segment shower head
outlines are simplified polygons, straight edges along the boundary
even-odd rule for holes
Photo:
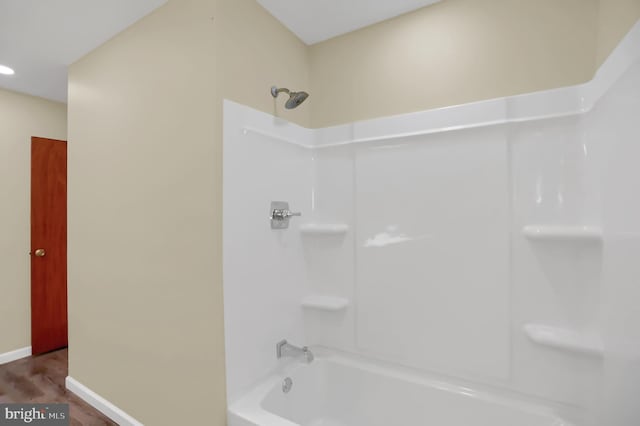
[[[309,96],[309,94],[303,91],[299,91],[301,92],[294,92],[290,94],[290,99],[286,102],[285,107],[288,109],[293,109],[297,107],[305,101]]]
[[[292,92],[288,89],[284,88],[278,88],[274,85],[271,89],[271,95],[275,98],[282,92],[289,94],[290,98],[286,101],[285,107],[288,109],[295,109],[306,100],[309,96],[309,94],[303,91],[297,92]]]

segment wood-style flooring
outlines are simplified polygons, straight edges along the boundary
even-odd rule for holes
[[[70,407],[71,426],[116,426],[118,425],[74,395],[66,390],[64,381],[68,373],[68,353],[66,349],[38,356],[25,358],[5,365],[0,365],[0,403],[68,403]]]

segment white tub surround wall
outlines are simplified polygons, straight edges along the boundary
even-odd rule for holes
[[[614,128],[632,128],[637,122],[621,109],[635,107],[639,97],[640,23],[631,31],[590,83],[580,86],[314,130],[300,128],[237,104],[225,102],[225,314],[229,399],[232,404],[244,390],[268,376],[277,367],[274,346],[278,338],[327,347],[414,371],[472,383],[574,407],[592,407],[612,342],[618,343],[617,360],[612,362],[609,396],[630,386],[631,382],[620,379],[624,368],[637,364],[616,333],[602,329],[604,311],[600,295],[611,293],[613,269],[603,279],[602,267],[611,233],[602,219],[603,167]],[[304,211],[289,230],[271,232],[266,215],[270,198],[291,201],[293,209]],[[621,185],[635,167],[636,154],[618,160],[622,166],[605,181]],[[613,296],[610,307],[619,306],[628,314],[634,309]],[[624,194],[615,191],[617,205],[623,205]],[[625,315],[619,314],[615,324],[622,324]],[[619,142],[632,143],[633,134]],[[611,208],[610,223],[618,210]],[[621,363],[621,354],[632,358]]]
[[[640,393],[640,288],[640,261],[640,170],[638,163],[640,156],[640,127],[638,119],[640,108],[640,63],[636,62],[617,83],[615,89],[605,96],[594,111],[594,120],[590,121],[587,136],[595,142],[600,141],[600,154],[606,159],[603,171],[603,227],[604,231],[603,288],[601,309],[602,335],[604,343],[604,373],[603,400],[598,425],[633,426],[639,424],[640,412],[637,397]]]
[[[355,335],[357,348],[373,356],[424,370],[441,371],[458,375],[507,380],[510,372],[509,287],[509,215],[507,135],[503,128],[497,126],[468,131],[451,132],[359,145],[355,153],[356,301]]]
[[[310,219],[312,208],[311,190],[313,175],[311,151],[299,142],[310,138],[308,130],[231,102],[225,102],[224,119],[224,213],[224,306],[239,308],[225,309],[227,393],[231,399],[263,376],[269,374],[275,365],[275,344],[285,338],[298,345],[305,344],[304,321],[300,303],[309,293],[303,246],[299,234],[299,226]],[[302,217],[291,218],[289,229],[275,231],[270,228],[270,205],[272,201],[289,201],[291,209],[302,213]]]

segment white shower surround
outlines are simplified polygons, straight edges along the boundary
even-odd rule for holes
[[[451,382],[513,391],[568,408],[593,406],[594,395],[589,390],[601,387],[602,359],[592,355],[601,340],[603,307],[600,302],[602,257],[602,186],[611,187],[602,163],[609,149],[601,138],[606,124],[598,117],[616,114],[614,101],[599,101],[626,95],[614,86],[628,70],[636,80],[640,49],[640,25],[635,26],[589,84],[322,129],[311,130],[225,100],[224,274],[228,396],[230,404],[276,369],[275,343],[283,337],[297,344],[317,345],[449,378]],[[488,232],[493,247],[484,253],[473,246],[457,269],[464,269],[473,252],[489,256],[491,267],[483,279],[496,272],[499,279],[487,284],[492,291],[476,293],[467,307],[477,320],[457,330],[453,321],[444,315],[451,307],[440,303],[429,305],[429,289],[410,287],[415,293],[403,300],[376,281],[385,271],[385,259],[403,260],[412,250],[390,253],[389,247],[412,244],[416,234],[380,228],[381,222],[369,221],[362,207],[383,213],[383,221],[393,214],[376,194],[367,197],[376,188],[385,187],[389,194],[401,192],[402,187],[384,186],[413,176],[435,201],[454,203],[452,210],[470,208],[458,199],[438,192],[437,182],[470,187],[467,194],[489,193],[489,199],[478,198],[479,212],[486,217],[503,193],[505,200]],[[408,302],[421,298],[429,310],[440,320],[422,337],[425,326],[403,318],[406,329],[385,329],[385,322],[368,313],[397,301]],[[282,199],[306,214],[287,231],[272,232],[266,219],[269,201]],[[445,230],[454,230],[453,241],[442,242],[448,250],[455,250],[465,236],[455,227],[457,218],[448,219],[441,210],[438,217]],[[525,330],[542,330],[558,339],[573,333],[558,345],[541,346]],[[447,175],[455,157],[460,171],[481,163],[481,169],[462,180]],[[435,288],[463,304],[468,289],[449,286]],[[539,200],[545,185],[565,198],[550,204]],[[533,241],[530,229],[546,230],[549,240]],[[366,254],[382,247],[390,254],[368,259]],[[465,224],[464,233],[481,232],[477,223]],[[383,163],[393,155],[401,167],[394,169]],[[461,346],[442,344],[451,336],[459,337]],[[411,275],[397,272],[396,280],[411,283]],[[425,212],[429,203],[411,204]],[[430,160],[429,167],[419,168],[421,159]],[[315,306],[300,306],[311,297]],[[361,275],[374,271],[365,284]],[[446,283],[445,268],[437,273]],[[495,317],[488,319],[483,316],[489,309]],[[395,317],[405,309],[390,310]],[[410,346],[397,348],[405,340]],[[434,158],[433,147],[441,149]]]

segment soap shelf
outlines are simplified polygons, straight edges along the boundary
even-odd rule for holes
[[[325,311],[336,312],[345,310],[349,305],[349,300],[345,298],[340,297],[317,295],[311,295],[302,300],[301,304],[303,308],[308,309],[318,310]]]
[[[522,232],[529,240],[568,242],[598,243],[602,241],[602,229],[591,226],[563,226],[541,225],[530,225],[524,227]]]
[[[523,328],[526,335],[534,342],[541,345],[582,355],[601,358],[604,354],[603,345],[600,337],[595,334],[582,333],[565,328],[540,324],[526,324]]]
[[[346,224],[324,224],[312,223],[310,224],[304,224],[300,225],[299,229],[302,234],[307,235],[315,235],[319,236],[324,235],[342,235],[347,233],[350,227]]]

